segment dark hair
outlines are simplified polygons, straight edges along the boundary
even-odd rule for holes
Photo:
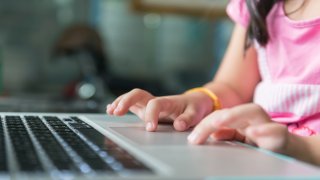
[[[271,9],[275,3],[279,2],[281,0],[246,0],[246,5],[247,5],[250,16],[250,20],[247,35],[247,41],[246,45],[247,47],[251,45],[252,40],[257,40],[257,41],[260,45],[265,46],[267,43],[269,39],[269,35],[266,22],[266,18]]]

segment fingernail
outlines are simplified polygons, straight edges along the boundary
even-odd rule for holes
[[[113,102],[110,107],[113,108],[117,107],[116,106]]]
[[[189,138],[187,138],[189,142],[194,143],[196,143],[199,136],[200,135],[196,132],[192,132],[188,137]]]
[[[119,113],[121,110],[120,106],[119,108],[118,106],[114,111],[115,113]]]
[[[146,130],[148,131],[152,131],[153,129],[153,123],[149,122],[146,124]]]

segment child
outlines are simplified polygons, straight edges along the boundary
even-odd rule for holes
[[[122,115],[130,111],[137,115],[146,122],[146,131],[156,131],[158,121],[173,121],[174,128],[180,132],[197,125],[187,139],[192,144],[200,144],[205,142],[209,136],[218,140],[235,140],[251,144],[263,148],[288,155],[307,162],[320,165],[320,135],[320,57],[318,53],[320,40],[320,0],[231,0],[227,8],[227,13],[236,24],[227,51],[220,67],[214,79],[202,87],[193,89],[179,95],[156,97],[146,91],[135,89],[119,97],[111,104],[107,106],[107,113],[113,115]]]

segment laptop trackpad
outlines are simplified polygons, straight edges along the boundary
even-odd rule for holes
[[[179,132],[173,129],[174,128],[170,125],[159,125],[157,131],[155,132],[147,132],[144,127],[110,127],[111,129],[130,140],[138,144],[143,145],[183,145],[187,144],[187,138],[188,134],[192,131],[183,132]]]

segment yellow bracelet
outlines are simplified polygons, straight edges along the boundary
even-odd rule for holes
[[[186,94],[194,92],[201,92],[205,94],[211,98],[213,102],[213,111],[218,110],[222,108],[219,98],[211,91],[209,89],[202,87],[197,87],[199,88],[194,88],[189,90],[185,92]]]

